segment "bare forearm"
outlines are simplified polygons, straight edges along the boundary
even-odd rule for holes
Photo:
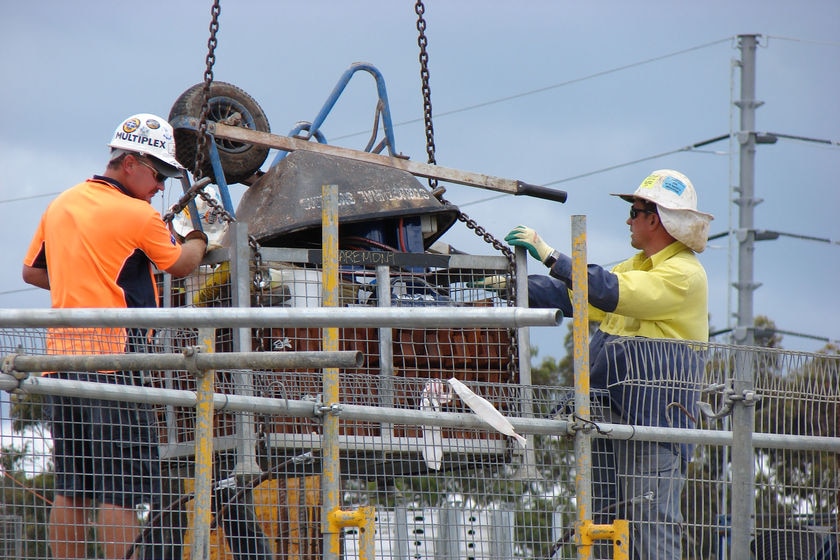
[[[186,276],[193,272],[200,264],[206,252],[207,245],[205,239],[200,237],[193,237],[185,239],[181,246],[182,252],[178,260],[170,267],[165,271],[174,276],[179,277]]]
[[[22,279],[28,284],[48,290],[50,289],[49,277],[46,269],[33,267],[25,265],[24,264],[22,272]]]

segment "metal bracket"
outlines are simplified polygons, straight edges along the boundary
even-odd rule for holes
[[[22,382],[30,376],[29,372],[15,370],[15,361],[16,357],[23,354],[22,348],[19,346],[15,354],[11,354],[4,357],[2,363],[2,373],[10,376],[19,382],[17,386],[6,391],[9,393],[15,395],[22,393],[22,389],[21,388]]]
[[[30,372],[24,371],[17,371],[15,368],[15,359],[25,353],[23,351],[19,346],[16,353],[4,357],[2,367],[2,372],[10,375],[19,381],[22,381],[30,376]]]
[[[3,373],[15,376],[17,378],[15,374],[20,372],[15,371],[14,364],[15,358],[18,354],[11,354],[13,355],[8,355],[3,358],[2,367],[2,373]]]
[[[185,366],[187,371],[196,378],[203,378],[206,374],[206,372],[198,367],[196,361],[196,356],[201,350],[201,348],[197,346],[192,347],[187,347],[183,349],[182,353],[185,359]]]
[[[321,416],[328,414],[332,415],[337,416],[341,413],[342,407],[339,403],[333,403],[327,406],[320,405],[316,407],[316,415]]]
[[[724,384],[718,384],[703,391],[709,393],[722,389],[724,404],[716,413],[710,404],[702,401],[696,403],[698,408],[703,416],[709,419],[719,419],[731,414],[734,407],[735,403],[740,402],[745,406],[755,406],[762,397],[753,390],[743,390],[740,395],[730,388],[724,388]]]

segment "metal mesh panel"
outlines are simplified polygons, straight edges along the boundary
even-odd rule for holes
[[[558,428],[556,435],[530,435],[527,450],[493,429],[461,426],[435,427],[429,423],[439,413],[469,411],[445,382],[454,376],[508,417],[559,418],[576,422],[571,387],[524,387],[512,381],[510,333],[500,328],[377,329],[341,328],[340,348],[361,350],[365,357],[361,367],[340,371],[340,403],[376,407],[377,413],[364,420],[340,416],[341,504],[347,510],[368,504],[376,508],[375,540],[378,558],[575,558],[574,538],[576,465],[572,439]],[[837,506],[840,487],[836,454],[820,449],[820,438],[837,438],[839,357],[753,348],[630,340],[617,342],[611,351],[631,354],[628,370],[610,388],[636,391],[638,407],[652,409],[664,401],[674,423],[690,414],[710,436],[732,430],[727,409],[754,402],[755,436],[776,435],[780,444],[757,444],[754,455],[756,510],[755,558],[830,558],[837,553]],[[321,556],[322,425],[317,413],[321,404],[322,372],[306,370],[218,370],[214,378],[216,393],[310,402],[313,415],[249,414],[222,409],[213,414],[213,521],[211,553],[214,559],[317,558]],[[48,558],[47,519],[56,498],[51,434],[43,419],[42,396],[14,392],[2,412],[0,515],[20,523],[14,558]],[[154,503],[139,503],[135,515],[142,532],[135,542],[138,557],[165,549],[169,558],[190,558],[193,543],[196,411],[190,407],[166,405],[149,398],[160,457],[161,485]],[[732,472],[744,467],[733,463],[730,447],[712,440],[695,445],[681,498],[683,557],[724,559],[731,523]],[[279,327],[262,329],[217,329],[216,351],[228,351],[243,343],[255,350],[320,350],[322,334],[319,329]],[[602,488],[614,482],[603,443],[613,438],[599,427],[611,419],[605,394],[593,392],[593,426],[594,439],[592,480]],[[45,329],[0,329],[0,350],[3,356],[18,353],[45,354]],[[166,329],[150,332],[148,351],[170,353],[197,344],[195,329]],[[188,371],[154,370],[141,377],[152,388],[196,390],[196,380]],[[85,523],[87,557],[105,557],[104,530]],[[344,558],[357,558],[359,530],[346,529],[341,540]],[[205,285],[188,280],[171,288],[185,303]],[[667,407],[689,390],[707,407]],[[735,377],[748,370],[756,380],[745,397]],[[483,292],[481,297],[447,304],[502,304]],[[464,271],[438,271],[434,285],[442,278],[465,280]],[[253,295],[253,302],[271,302],[277,286]],[[230,301],[230,280],[219,283],[219,302]],[[686,352],[700,359],[701,369],[686,368]],[[651,364],[661,365],[659,377],[650,377]],[[475,277],[489,272],[478,268]]]
[[[750,402],[755,411],[754,433],[795,437],[800,436],[837,437],[840,420],[840,389],[837,382],[840,359],[837,355],[803,353],[772,349],[709,344],[688,346],[680,342],[625,339],[613,343],[610,352],[614,355],[625,354],[631,356],[624,378],[616,381],[614,386],[638,396],[655,395],[668,404],[678,402],[684,391],[697,393],[699,405],[690,409],[674,406],[680,414],[690,414],[702,429],[732,429],[729,412],[736,403]],[[801,449],[755,448],[756,497],[755,508],[756,535],[751,547],[757,558],[832,558],[837,556],[837,517],[840,500],[840,471],[835,454],[806,448]],[[686,558],[720,557],[728,542],[731,521],[727,504],[731,497],[731,475],[738,466],[731,463],[729,447],[716,445],[697,445],[690,465],[681,507],[685,515],[683,552]],[[743,394],[736,379],[739,373],[754,379]],[[699,359],[700,369],[686,366],[686,352]]]

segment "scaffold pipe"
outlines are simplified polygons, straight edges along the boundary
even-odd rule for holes
[[[414,307],[311,307],[288,308],[274,307],[252,308],[160,308],[104,309],[100,308],[48,309],[0,309],[0,328],[79,327],[195,328],[202,327],[222,328],[251,327],[256,328],[277,326],[325,328],[330,327],[377,327],[410,328],[477,327],[516,328],[534,326],[556,326],[562,321],[562,312],[557,309],[531,309],[515,307],[446,307],[436,306],[432,308]]]

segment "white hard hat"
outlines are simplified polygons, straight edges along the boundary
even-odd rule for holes
[[[153,114],[142,113],[128,117],[117,127],[109,144],[112,149],[112,159],[123,152],[138,153],[152,158],[160,165],[155,165],[156,169],[168,177],[181,177],[183,168],[175,158],[175,144],[172,126],[166,120]]]
[[[708,237],[709,224],[714,217],[697,209],[697,194],[690,180],[684,174],[673,170],[666,169],[655,171],[645,178],[633,194],[612,194],[632,203],[636,197],[656,204],[661,221],[667,232],[696,252],[702,252],[705,248]]]

